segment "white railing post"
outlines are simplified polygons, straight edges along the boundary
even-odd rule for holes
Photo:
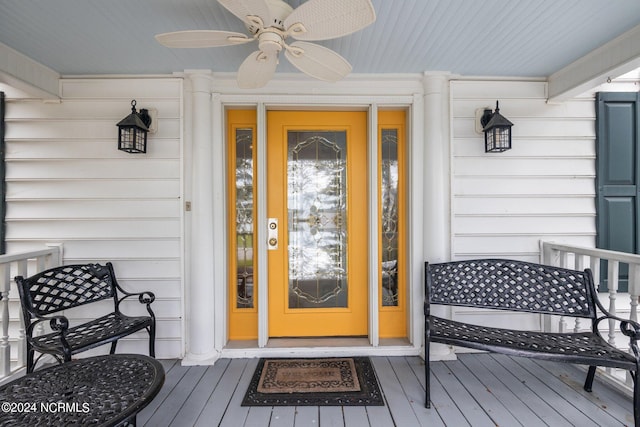
[[[615,316],[617,312],[616,307],[619,273],[619,261],[611,260],[608,263],[608,279],[609,301],[609,306],[608,311]],[[609,338],[608,342],[615,347],[615,321],[611,319],[609,321],[609,330],[608,334]]]
[[[540,252],[541,250],[540,259],[541,263],[546,265],[559,266],[559,252],[553,249],[549,242],[540,241]],[[552,325],[553,321],[552,316],[546,315],[541,315],[541,329],[546,332],[551,332],[555,330]]]
[[[634,321],[638,321],[638,313],[637,315],[638,307],[638,275],[640,271],[637,264],[629,264],[628,290],[629,294],[630,302],[630,319]]]
[[[575,254],[574,259],[574,269],[578,271],[583,271],[585,267],[584,268],[585,262],[585,256],[580,254]],[[575,319],[574,330],[575,334],[576,333],[580,332],[581,326],[581,319],[577,317]]]
[[[558,252],[558,266],[563,268],[567,268],[567,252],[563,250],[559,251]],[[560,334],[561,333],[566,333],[568,328],[567,322],[565,316],[561,316],[559,321],[559,325],[558,325]]]
[[[11,349],[9,339],[9,303],[10,277],[9,265],[0,265],[0,314],[1,328],[2,330],[0,338],[0,376],[7,376],[11,371],[11,357],[10,359]]]
[[[24,319],[21,306],[20,305],[18,309],[19,313],[20,323],[20,327],[18,332],[17,349],[17,360],[19,366],[26,366],[26,349],[27,345],[26,338],[26,327],[24,323]],[[17,274],[24,277],[28,277],[28,264],[27,260],[17,262]]]
[[[26,331],[20,305],[14,302],[18,299],[17,292],[11,292],[13,280],[12,275],[28,276],[31,269],[28,267],[33,266],[33,274],[55,265],[62,265],[62,244],[52,244],[46,249],[14,254],[0,255],[0,382],[8,381],[10,376],[16,373],[25,366],[26,358]],[[18,307],[17,316],[10,316],[10,309],[13,305]],[[17,336],[11,336],[12,331],[17,330]],[[15,360],[11,359],[13,345]],[[12,329],[11,321],[16,324]]]
[[[601,258],[597,256],[591,256],[590,259],[590,269],[591,269],[594,282],[595,287],[596,285],[596,290],[598,290],[600,281],[600,272]]]

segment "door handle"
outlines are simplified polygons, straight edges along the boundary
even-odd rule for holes
[[[278,250],[278,218],[269,218],[268,221],[267,242],[268,246],[268,250]]]

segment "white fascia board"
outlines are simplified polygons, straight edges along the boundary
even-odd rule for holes
[[[59,86],[60,74],[5,45],[0,42],[0,81],[18,89],[32,97],[45,100],[59,100]]]
[[[548,81],[548,103],[560,103],[586,92],[606,82],[608,78],[613,79],[640,67],[640,24],[630,30],[549,76]]]

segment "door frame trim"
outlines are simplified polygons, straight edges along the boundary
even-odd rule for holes
[[[378,158],[377,142],[378,138],[377,121],[377,115],[378,107],[377,103],[372,103],[366,108],[356,108],[367,112],[367,119],[368,183],[369,194],[368,199],[369,210],[367,227],[369,243],[367,272],[370,278],[375,278],[378,274],[378,267],[376,262],[370,262],[378,259],[378,192],[377,188],[378,184],[377,164]],[[268,105],[260,101],[257,105],[257,168],[258,172],[257,199],[257,231],[267,230],[267,192],[266,171],[267,167],[266,140],[267,115]],[[369,280],[368,291],[368,338],[371,346],[377,347],[380,341],[378,327],[379,321],[377,280]],[[258,292],[258,348],[266,348],[269,339],[268,316],[268,292]],[[268,254],[267,243],[265,239],[258,238],[257,252],[259,285],[263,289],[268,289]],[[337,105],[331,108],[332,111],[340,111],[345,109]],[[299,110],[304,107],[298,105],[290,108]],[[276,109],[284,109],[281,105]]]
[[[424,235],[431,227],[424,225],[425,207],[423,201],[426,195],[425,181],[427,164],[441,164],[449,159],[436,158],[426,162],[424,144],[412,143],[424,139],[425,96],[421,87],[410,94],[394,95],[356,95],[308,96],[302,104],[300,95],[248,95],[213,93],[213,99],[222,105],[221,114],[213,121],[226,125],[225,114],[226,108],[256,108],[257,137],[256,159],[259,163],[258,177],[263,177],[259,181],[256,202],[256,227],[265,231],[267,223],[265,189],[266,191],[266,111],[271,109],[348,110],[369,111],[369,147],[377,142],[377,120],[371,120],[379,109],[395,108],[407,110],[406,138],[407,146],[408,211],[407,216],[408,223],[407,250],[409,255],[407,261],[407,338],[411,344],[398,347],[381,344],[378,332],[378,292],[369,292],[369,349],[348,347],[349,351],[383,354],[397,351],[402,354],[414,353],[422,348],[422,269],[426,248],[433,244]],[[258,341],[243,350],[228,349],[225,345],[217,349],[227,355],[260,353],[271,354],[274,350],[267,347],[268,339],[268,300],[266,293],[258,292]],[[258,252],[257,272],[264,281],[267,274],[266,256],[267,250],[266,240],[258,238],[256,248]],[[225,331],[228,320],[225,309],[219,310],[226,304],[226,300],[216,302],[216,310],[222,311],[226,314],[215,319],[225,319]],[[439,188],[445,194],[431,195],[426,198],[442,201],[442,196],[448,197],[448,188]],[[376,238],[370,241],[377,242],[376,223],[370,222],[369,233]],[[377,192],[371,192],[376,196],[369,199],[370,206],[376,206]],[[447,107],[440,112],[440,118],[448,120]],[[377,175],[369,184],[377,185]],[[375,265],[369,265],[370,271],[377,271]],[[377,161],[376,156],[371,156],[369,162]],[[448,177],[443,176],[438,181],[447,181]],[[260,286],[264,289],[269,284],[263,282]],[[378,151],[369,149],[370,154]],[[227,340],[226,334],[222,342]]]

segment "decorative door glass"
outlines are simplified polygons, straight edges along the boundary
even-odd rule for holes
[[[253,138],[253,129],[236,129],[235,151],[236,155],[235,174],[236,178],[235,189],[235,196],[236,263],[236,308],[254,308],[254,277],[253,270],[254,258],[253,235],[254,231],[253,212],[254,201],[253,176],[253,156],[252,152]]]
[[[382,216],[381,220],[382,272],[381,280],[382,292],[382,306],[398,306],[398,239],[399,235],[398,198],[399,177],[398,172],[398,134],[397,129],[382,129],[381,134],[381,192]]]
[[[289,269],[288,300],[289,308],[312,308],[347,307],[347,176],[346,132],[342,131],[289,131],[287,144],[288,204],[288,263]]]

